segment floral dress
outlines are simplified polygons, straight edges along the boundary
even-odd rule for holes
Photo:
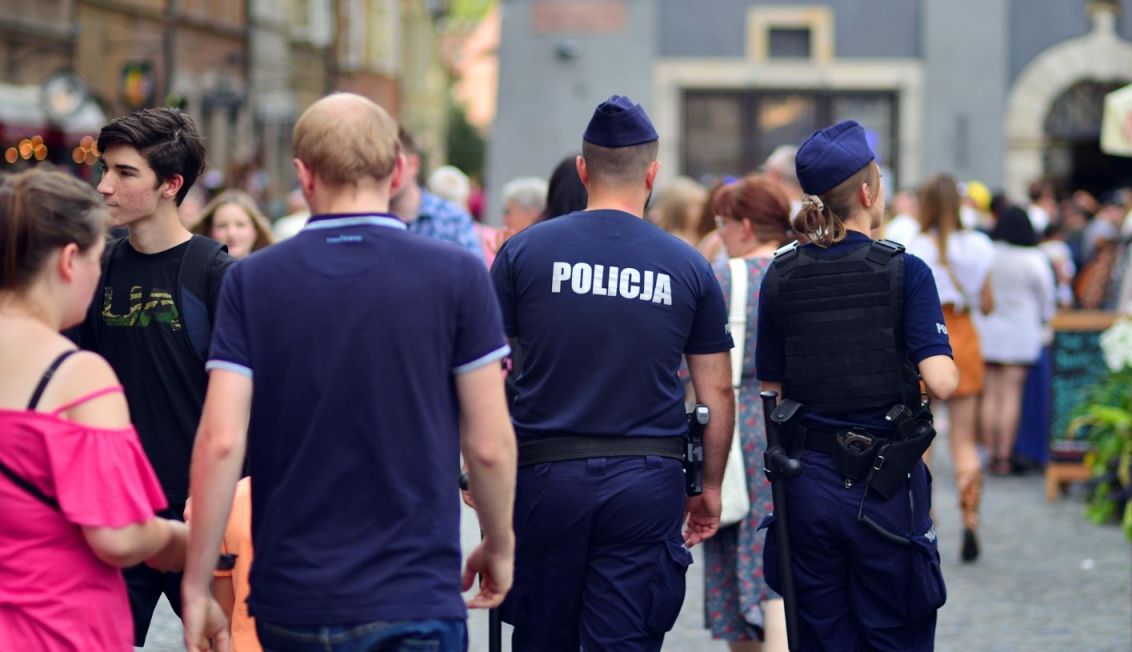
[[[720,529],[716,535],[704,543],[705,569],[705,620],[714,638],[730,641],[761,640],[763,635],[762,602],[779,597],[764,583],[762,550],[766,533],[757,529],[764,516],[773,511],[771,488],[763,472],[763,454],[767,446],[765,425],[758,381],[755,376],[755,348],[758,300],[763,278],[771,263],[771,258],[748,259],[749,287],[742,380],[737,404],[739,425],[751,510],[741,523]],[[726,261],[714,267],[726,300],[730,303],[730,270]]]

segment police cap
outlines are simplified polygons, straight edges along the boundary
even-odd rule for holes
[[[584,140],[598,146],[608,148],[623,148],[658,140],[658,135],[643,108],[639,104],[635,104],[627,97],[614,95],[597,107],[583,136]]]
[[[855,121],[847,120],[812,134],[796,153],[796,172],[802,190],[809,195],[821,195],[841,184],[874,160],[875,156],[867,141],[865,129]]]

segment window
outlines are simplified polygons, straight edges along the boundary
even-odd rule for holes
[[[771,28],[769,32],[769,50],[768,54],[770,59],[809,59],[811,55],[811,30],[807,28]]]
[[[757,61],[785,59],[798,59],[825,62],[834,59],[834,26],[832,8],[825,6],[764,6],[753,6],[748,10],[747,23],[748,58]]]
[[[291,35],[294,40],[309,43],[317,47],[325,47],[333,41],[335,30],[333,22],[334,16],[331,0],[291,0]]]
[[[812,132],[845,119],[855,119],[865,127],[874,143],[880,165],[891,170],[897,170],[897,100],[894,92],[835,92],[802,90],[697,91],[687,91],[684,97],[683,174],[704,180],[725,176],[736,176],[756,170],[777,147],[784,145],[800,145]],[[897,188],[895,179],[886,182]]]
[[[400,0],[369,0],[369,9],[368,20],[370,24],[367,57],[367,65],[372,70],[394,76],[400,71],[400,24],[401,20],[400,9]]]
[[[346,37],[345,50],[342,65],[344,69],[352,71],[364,67],[366,56],[367,20],[366,0],[348,0],[346,4]]]

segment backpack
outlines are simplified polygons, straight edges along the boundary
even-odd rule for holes
[[[211,330],[214,316],[207,303],[211,288],[208,282],[209,271],[220,253],[227,252],[227,246],[201,235],[192,235],[178,271],[176,302],[183,325],[181,331],[185,337],[187,345],[201,365],[205,363],[212,334]],[[126,237],[107,242],[102,261],[102,282],[109,278],[110,263],[117,248]],[[102,305],[101,301],[93,301],[88,319],[98,319]],[[99,329],[97,324],[93,330],[97,340]]]

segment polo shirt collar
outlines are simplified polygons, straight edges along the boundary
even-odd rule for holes
[[[402,230],[406,230],[406,224],[395,215],[383,213],[359,213],[355,214],[332,214],[312,215],[308,220],[303,230],[327,229],[354,226],[366,225],[387,227]]]

